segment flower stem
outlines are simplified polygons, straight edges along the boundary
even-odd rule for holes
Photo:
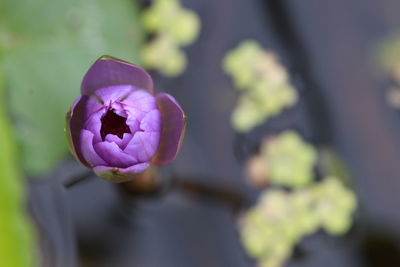
[[[67,189],[69,189],[74,186],[75,186],[83,181],[88,180],[88,178],[89,178],[94,176],[92,171],[90,170],[84,172],[74,176],[70,178],[63,182],[63,186]]]

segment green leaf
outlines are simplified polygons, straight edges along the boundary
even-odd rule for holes
[[[80,82],[88,68],[100,55],[107,54],[133,62],[138,63],[138,51],[142,41],[142,35],[137,19],[137,9],[133,2],[128,0],[111,1],[105,0],[26,0],[22,1],[6,0],[3,4],[0,20],[0,46],[5,52],[0,63],[5,70],[8,93],[11,111],[17,129],[16,133],[22,148],[23,166],[26,171],[35,174],[43,173],[59,161],[67,153],[67,145],[64,132],[64,121],[66,112],[73,101],[79,94]]]
[[[32,267],[37,266],[35,251],[34,238],[32,226],[26,216],[24,207],[25,205],[25,198],[24,196],[25,190],[16,159],[16,148],[13,134],[7,115],[6,117],[4,95],[5,95],[2,76],[0,76],[0,145],[1,149],[0,158],[0,225],[1,232],[0,245],[0,267]]]

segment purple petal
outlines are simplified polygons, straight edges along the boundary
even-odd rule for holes
[[[93,64],[85,75],[81,85],[81,93],[84,95],[90,95],[94,94],[96,90],[113,85],[132,85],[138,88],[144,89],[153,94],[153,82],[149,74],[144,70],[138,66],[109,56],[102,56]]]
[[[94,92],[94,95],[106,105],[113,102],[119,101],[125,98],[131,93],[137,89],[131,85],[114,85],[116,86],[111,86],[100,88]]]
[[[110,104],[112,105],[107,106],[107,107],[112,109],[114,113],[122,117],[125,117],[125,119],[128,115],[125,109],[125,107],[122,103],[118,102],[114,102]]]
[[[104,107],[98,111],[92,114],[85,122],[83,126],[84,129],[88,130],[94,134],[94,143],[97,143],[102,141],[100,132],[101,126],[102,125],[101,120],[102,116],[106,113],[106,107]]]
[[[143,119],[141,120],[140,125],[140,129],[145,131],[146,132],[161,132],[162,123],[161,119],[161,115],[159,111],[157,110],[153,110],[145,115]]]
[[[111,166],[114,167],[118,167],[125,168],[134,164],[138,162],[138,160],[134,157],[125,153],[121,150],[116,143],[112,142],[112,143],[108,142],[104,141],[106,142],[101,142],[94,145],[94,148],[98,155]]]
[[[131,118],[129,115],[126,121],[126,124],[129,126],[131,133],[135,133],[138,129],[139,131],[139,121],[135,118]]]
[[[128,133],[124,133],[123,136],[123,137],[121,140],[118,136],[111,134],[107,134],[105,138],[105,141],[109,142],[113,142],[117,144],[121,149],[122,150],[126,147],[130,140],[132,139],[133,135]]]
[[[160,136],[160,132],[136,132],[134,136],[124,150],[124,152],[129,154],[138,159],[139,162],[150,162],[156,151],[159,143]]]
[[[66,123],[67,123],[66,128],[68,140],[73,154],[84,165],[89,167],[90,165],[85,159],[82,154],[80,149],[81,145],[80,135],[86,120],[91,114],[103,106],[98,103],[94,99],[87,96],[81,96],[75,100],[70,110],[67,114]]]
[[[137,90],[139,91],[135,91],[131,94],[122,102],[124,106],[124,109],[128,112],[129,116],[135,118],[140,121],[147,113],[153,110],[157,109],[157,106],[155,97],[147,92],[143,90]]]
[[[124,99],[122,102],[127,105],[133,106],[137,106],[146,105],[149,101],[151,106],[156,106],[155,103],[155,97],[150,93],[144,90],[138,90],[134,91],[125,98]]]
[[[96,174],[97,175],[102,178],[111,182],[123,182],[131,180],[135,178],[137,174],[141,173],[142,172],[148,168],[150,164],[148,163],[141,163],[125,168],[119,168],[103,166],[98,166],[93,169]]]
[[[158,165],[164,165],[169,163],[174,160],[178,152],[183,139],[185,126],[186,122],[186,118],[184,113],[182,109],[173,97],[165,93],[161,93],[156,95],[157,104],[161,114],[162,122],[162,129],[159,146],[156,154],[151,163]]]
[[[87,130],[82,130],[80,139],[81,141],[81,147],[80,152],[81,150],[82,155],[85,159],[91,166],[92,167],[102,165],[107,165],[105,161],[101,158],[99,156],[94,150],[93,145],[93,133]]]

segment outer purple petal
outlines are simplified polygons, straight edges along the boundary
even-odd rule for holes
[[[96,174],[97,175],[102,178],[109,181],[114,182],[123,182],[128,181],[136,177],[136,175],[142,172],[149,167],[150,163],[140,163],[135,165],[134,165],[127,168],[119,168],[103,166],[98,166],[93,169]]]
[[[102,56],[92,65],[84,77],[81,86],[81,93],[84,95],[92,95],[98,89],[114,85],[132,85],[138,88],[141,88],[146,90],[153,94],[153,82],[149,74],[144,70],[138,66],[110,56]]]
[[[101,158],[109,164],[106,164],[112,166],[116,167],[125,168],[130,166],[138,162],[138,161],[134,156],[126,154],[120,149],[116,143],[112,142],[108,142],[104,141],[106,142],[101,142],[94,145],[94,149]]]
[[[98,109],[102,107],[99,103],[97,103],[94,99],[87,96],[79,96],[74,102],[70,110],[67,114],[66,123],[66,131],[68,140],[70,144],[71,150],[75,157],[83,164],[88,167],[91,165],[85,160],[81,151],[81,145],[82,141],[80,138],[81,131],[87,117]]]
[[[92,167],[102,165],[107,165],[107,163],[101,158],[99,156],[94,150],[93,145],[93,137],[94,137],[93,133],[87,130],[82,130],[80,139],[81,141],[81,150],[80,150],[83,156],[86,160]]]
[[[152,161],[153,164],[160,165],[164,165],[169,163],[174,160],[178,152],[183,139],[186,121],[185,115],[182,109],[173,97],[168,94],[164,93],[156,94],[157,106],[160,111],[162,120],[162,130],[161,134],[160,141],[157,152]]]

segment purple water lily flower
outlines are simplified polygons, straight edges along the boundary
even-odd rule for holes
[[[93,169],[98,176],[110,181],[119,182],[130,180],[150,166],[150,164],[163,165],[172,161],[176,156],[182,140],[185,124],[185,114],[174,98],[168,94],[162,93],[155,94],[153,88],[153,82],[149,74],[140,67],[109,56],[103,56],[94,63],[84,77],[81,86],[81,96],[76,99],[67,115],[67,134],[73,154],[82,164]]]

